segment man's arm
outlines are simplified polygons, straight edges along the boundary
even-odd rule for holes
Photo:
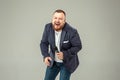
[[[48,38],[47,25],[46,25],[43,33],[42,38],[40,45],[41,52],[44,58],[49,56],[48,51],[49,41],[48,43]]]

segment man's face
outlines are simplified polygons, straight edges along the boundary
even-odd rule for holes
[[[65,20],[65,15],[62,13],[55,12],[53,15],[52,22],[52,23],[54,30],[58,31],[62,30],[63,26],[64,28]]]

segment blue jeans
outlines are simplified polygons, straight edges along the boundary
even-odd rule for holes
[[[44,80],[55,80],[55,79],[59,72],[60,72],[60,79],[58,80],[70,80],[71,73],[67,70],[66,69],[63,64],[63,63],[54,62],[53,66],[51,67],[47,67],[45,76]]]

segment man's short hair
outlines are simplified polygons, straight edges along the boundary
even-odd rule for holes
[[[65,11],[61,9],[58,9],[53,12],[56,13],[54,12],[63,13],[66,17],[66,15]]]

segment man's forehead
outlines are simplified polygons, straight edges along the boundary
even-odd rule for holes
[[[61,16],[65,17],[65,15],[61,12],[62,13],[56,12],[52,15],[55,16]]]

